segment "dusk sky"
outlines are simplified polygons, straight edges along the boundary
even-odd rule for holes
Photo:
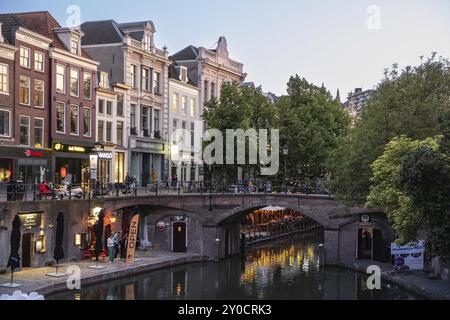
[[[334,94],[339,87],[343,99],[354,87],[373,88],[383,76],[383,69],[397,62],[402,66],[419,63],[419,56],[428,55],[433,51],[450,58],[450,0],[398,0],[394,1],[380,0],[322,0],[318,1],[288,0],[277,1],[261,0],[194,1],[178,0],[167,1],[157,0],[128,1],[62,0],[55,1],[45,0],[2,0],[0,6],[1,13],[43,10],[48,10],[63,26],[71,14],[66,11],[70,5],[79,5],[81,12],[81,21],[112,19],[121,22],[152,20],[157,28],[156,41],[158,47],[167,46],[171,54],[190,44],[212,48],[220,35],[226,36],[231,57],[245,64],[245,70],[248,74],[247,80],[262,86],[264,91],[271,91],[277,94],[284,94],[289,76],[297,73],[318,85],[322,83]]]

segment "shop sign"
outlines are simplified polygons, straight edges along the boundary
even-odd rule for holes
[[[44,155],[44,153],[40,151],[35,151],[28,149],[24,151],[24,155],[27,157],[43,157]]]
[[[178,222],[187,221],[187,217],[185,216],[174,216],[170,218],[170,221],[176,221]]]
[[[135,250],[136,250],[137,242],[138,229],[139,219],[139,214],[135,214],[131,221],[129,231],[128,240],[126,260],[126,264],[134,264]]]
[[[53,149],[58,152],[66,152],[81,153],[85,153],[89,152],[89,148],[85,147],[86,146],[71,145],[59,143],[55,143],[53,146]]]
[[[370,215],[368,214],[363,214],[361,215],[360,216],[360,226],[363,227],[371,227],[372,225],[372,219]]]
[[[113,156],[112,152],[99,151],[98,154],[98,158],[101,160],[112,160]]]
[[[19,218],[21,222],[21,223],[25,229],[30,229],[34,227],[37,227],[41,225],[41,216],[42,212],[28,212],[24,213],[19,213]]]
[[[161,221],[156,224],[156,229],[161,232],[165,231],[166,229],[166,225],[164,221]]]
[[[98,159],[98,155],[91,155],[89,156],[90,160],[90,179],[95,180],[97,179],[97,171]]]
[[[425,241],[421,240],[414,244],[407,245],[403,246],[399,246],[398,244],[394,243],[391,244],[391,253],[394,257],[394,262],[395,270],[405,271],[412,270],[423,270],[424,266],[424,259]]]

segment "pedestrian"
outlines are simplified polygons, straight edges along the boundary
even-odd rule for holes
[[[113,263],[114,261],[114,234],[111,234],[108,239],[107,242],[108,251],[109,263]]]
[[[125,234],[119,242],[120,252],[120,257],[121,259],[125,259],[126,255],[126,248],[127,234],[126,236]]]
[[[117,257],[119,253],[119,248],[120,234],[118,231],[114,236],[114,259],[117,259]]]

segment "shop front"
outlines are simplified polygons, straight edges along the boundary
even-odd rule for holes
[[[0,184],[5,184],[12,181],[20,181],[25,184],[28,188],[32,188],[33,186],[49,179],[50,178],[51,158],[51,153],[49,150],[28,148],[8,147],[2,147],[0,150]]]
[[[88,187],[90,177],[89,162],[89,155],[93,153],[93,144],[82,144],[60,143],[53,143],[53,179],[55,183],[59,183],[70,174],[72,178],[71,184],[83,187]]]
[[[164,170],[166,149],[164,143],[141,141],[138,139],[131,141],[131,175],[135,176],[139,185],[146,186],[153,182],[164,180],[165,174]]]

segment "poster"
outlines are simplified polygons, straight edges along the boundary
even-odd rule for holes
[[[400,246],[395,243],[391,243],[391,253],[394,257],[394,270],[404,271],[413,270],[423,270],[424,266],[424,259],[425,241],[421,240],[414,244]]]

